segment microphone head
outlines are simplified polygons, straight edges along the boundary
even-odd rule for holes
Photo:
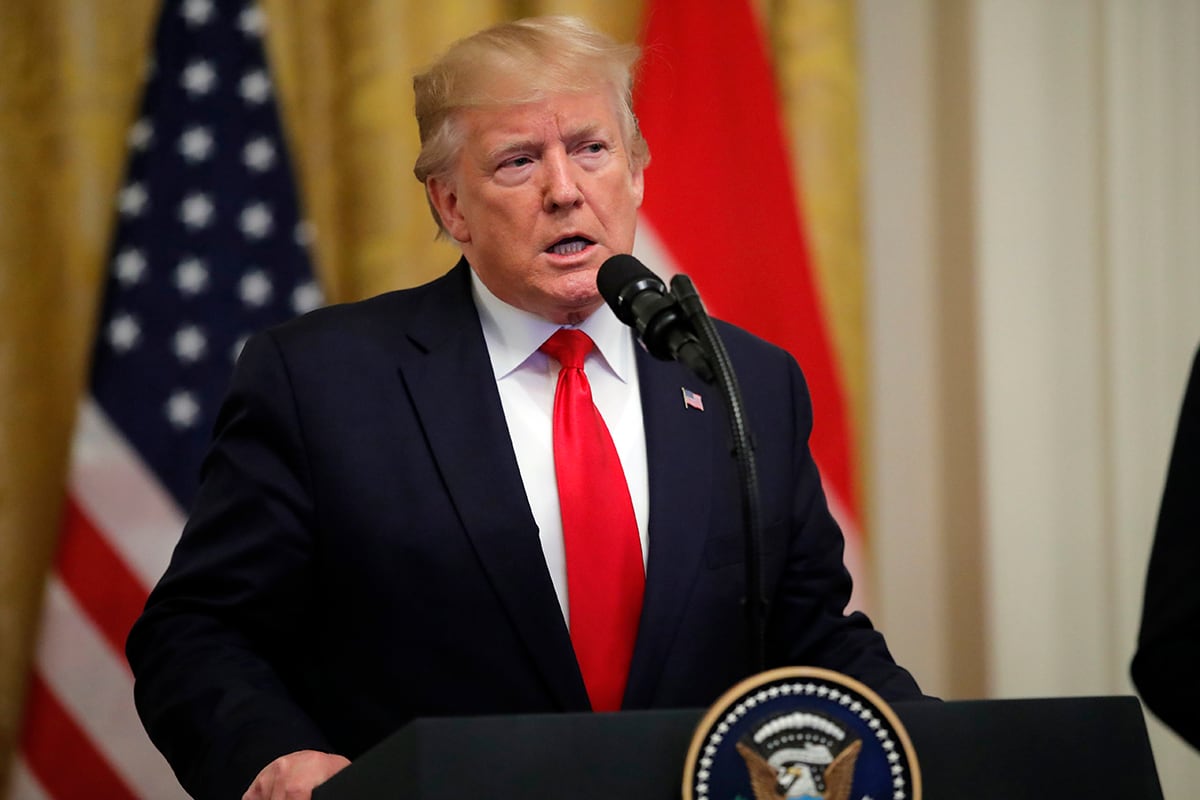
[[[636,317],[633,311],[633,298],[647,290],[659,295],[667,295],[666,284],[654,273],[633,256],[628,254],[617,254],[608,258],[599,269],[597,275],[597,287],[600,294],[619,319],[627,325],[635,325]]]

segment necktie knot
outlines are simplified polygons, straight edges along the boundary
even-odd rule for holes
[[[556,360],[564,368],[583,369],[586,356],[594,348],[594,343],[590,337],[582,331],[575,329],[560,328],[549,339],[540,346],[540,350]]]

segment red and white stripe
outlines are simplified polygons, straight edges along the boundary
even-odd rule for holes
[[[165,569],[184,522],[182,513],[97,405],[88,400],[81,407],[72,449],[68,492],[57,559],[47,583],[20,750],[9,789],[10,800],[40,800],[44,798],[186,798],[162,756],[153,748],[136,715],[133,700],[133,678],[123,654],[125,636],[142,608],[149,590]]]

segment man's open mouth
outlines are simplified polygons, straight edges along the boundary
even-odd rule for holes
[[[550,246],[546,251],[556,255],[572,255],[580,252],[590,245],[595,243],[586,238],[577,236],[562,239]]]

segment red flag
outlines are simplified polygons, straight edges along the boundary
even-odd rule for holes
[[[747,0],[650,0],[642,40],[644,55],[636,96],[636,112],[652,153],[637,247],[639,256],[664,276],[681,271],[692,277],[711,312],[789,350],[801,364],[811,392],[815,416],[811,445],[829,502],[847,537],[847,561],[855,574],[861,543],[849,414],[799,210],[776,86],[760,22]]]

